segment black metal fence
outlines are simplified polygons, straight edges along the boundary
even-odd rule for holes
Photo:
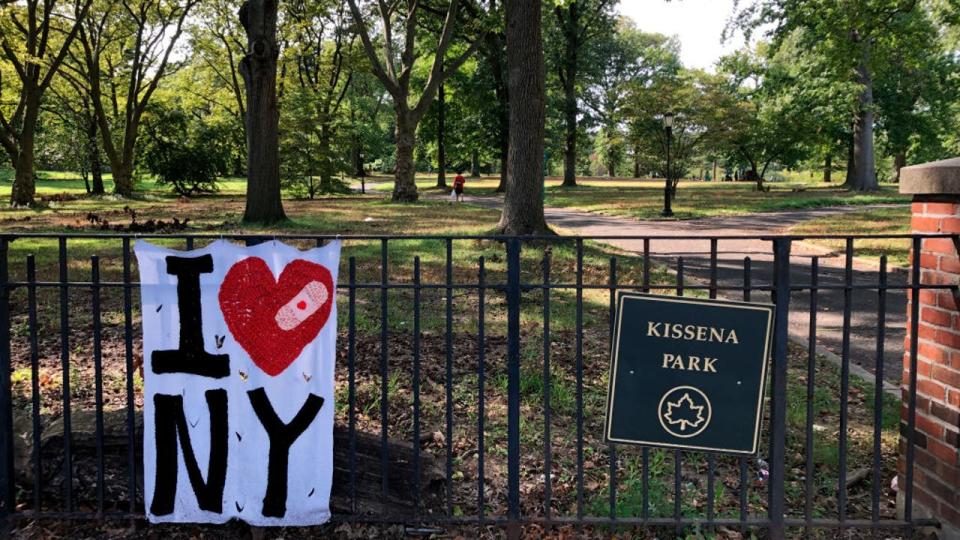
[[[333,509],[335,522],[401,523],[411,527],[503,526],[511,530],[573,526],[611,532],[621,527],[660,527],[671,531],[764,530],[777,539],[792,527],[809,533],[822,528],[907,529],[936,523],[911,515],[914,437],[904,437],[905,480],[894,486],[902,436],[915,432],[918,304],[912,303],[912,324],[905,328],[906,297],[927,289],[956,290],[956,286],[921,283],[918,261],[921,241],[938,235],[882,236],[886,242],[900,242],[914,263],[909,273],[889,270],[885,256],[878,263],[858,260],[857,243],[875,242],[882,237],[641,237],[345,236],[338,295],[339,323]],[[222,235],[24,234],[0,234],[0,519],[9,526],[36,519],[142,519],[141,404],[139,298],[131,247],[137,238],[191,250]],[[768,443],[755,459],[607,444],[601,438],[611,324],[616,290],[635,290],[776,302],[776,331],[764,432]],[[908,413],[901,423],[901,397],[883,389],[901,382],[889,359],[901,356],[904,331],[910,334],[909,379],[902,387]],[[338,237],[325,235],[279,237],[292,244],[318,245]],[[816,351],[831,332],[837,342],[835,364]],[[809,255],[810,240],[840,243],[835,252]],[[232,236],[251,244],[278,236]],[[870,377],[851,376],[852,364],[864,366]],[[895,500],[899,496],[906,510],[898,515]],[[840,319],[824,328],[827,313]]]

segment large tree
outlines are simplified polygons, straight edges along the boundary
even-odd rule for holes
[[[286,217],[282,204],[280,183],[278,126],[279,118],[277,95],[277,64],[279,53],[277,34],[278,0],[246,0],[239,11],[239,20],[247,35],[247,52],[240,62],[239,70],[245,83],[247,158],[247,189],[244,222],[269,224],[284,221]]]
[[[351,21],[345,11],[346,1],[309,2],[296,0],[287,5],[286,15],[287,27],[287,46],[283,55],[292,66],[286,78],[295,80],[284,99],[284,111],[293,112],[284,121],[290,121],[292,129],[284,129],[284,137],[298,146],[293,151],[299,154],[309,154],[304,161],[311,164],[310,170],[301,170],[301,174],[311,179],[318,174],[320,179],[318,189],[323,192],[334,191],[334,174],[338,168],[334,155],[334,138],[340,119],[340,112],[351,84],[358,59],[353,55],[355,34],[350,31]]]
[[[655,78],[651,84],[644,84],[639,80],[633,84],[624,104],[625,113],[631,120],[630,135],[641,166],[667,178],[667,165],[666,161],[668,138],[663,122],[663,115],[669,112],[674,114],[672,135],[669,139],[671,161],[669,175],[672,185],[668,187],[672,196],[676,196],[676,188],[679,181],[688,171],[693,160],[715,133],[714,126],[724,123],[717,117],[726,109],[727,96],[719,91],[717,77],[697,70],[682,70],[674,75]]]
[[[489,67],[489,72],[492,78],[492,86],[496,100],[496,123],[494,123],[499,143],[500,173],[500,181],[496,190],[499,194],[506,190],[507,170],[507,163],[509,151],[509,100],[508,77],[506,71],[506,54],[505,45],[506,41],[503,3],[497,4],[496,0],[489,0],[490,14],[493,20],[490,26],[494,29],[487,32],[480,52]]]
[[[784,48],[774,57],[765,42],[754,49],[745,49],[723,57],[718,63],[719,73],[723,79],[722,94],[715,104],[712,141],[718,149],[727,153],[728,162],[746,164],[748,178],[756,182],[757,191],[765,191],[764,181],[770,165],[791,166],[804,157],[816,128],[809,112],[814,104],[807,101],[801,87],[800,71]]]
[[[190,68],[199,71],[195,84],[186,85],[185,90],[192,93],[199,99],[208,102],[210,106],[222,110],[232,118],[235,127],[231,132],[232,145],[237,149],[233,160],[232,175],[245,176],[246,159],[245,120],[246,111],[244,82],[239,72],[239,61],[246,51],[246,39],[242,27],[236,23],[236,15],[241,2],[237,0],[204,0],[196,8],[188,29],[190,36],[191,63]]]
[[[504,234],[517,235],[543,234],[549,232],[544,215],[543,201],[541,197],[542,181],[542,159],[545,131],[545,74],[541,26],[541,1],[506,0],[507,42],[507,65],[509,77],[510,107],[510,140],[506,192],[501,218],[497,229]]]
[[[444,156],[443,161],[450,168],[461,171],[470,170],[469,174],[479,176],[481,163],[491,163],[499,160],[498,152],[501,147],[499,117],[499,111],[493,110],[496,99],[493,79],[489,65],[480,54],[466,63],[445,82],[445,103],[441,110],[439,95],[433,106],[421,123],[418,134],[421,139],[428,141],[436,141],[435,145],[428,146],[428,151],[433,152],[440,164],[441,142]]]
[[[59,121],[60,127],[58,131],[61,136],[61,146],[63,154],[71,157],[69,166],[78,170],[85,183],[87,194],[102,195],[106,192],[103,180],[103,167],[96,116],[89,96],[84,87],[73,77],[59,77],[59,83],[51,86],[52,98],[43,109],[52,113]]]
[[[848,188],[858,191],[876,190],[879,186],[875,169],[874,138],[875,107],[874,98],[874,74],[877,64],[890,51],[891,39],[901,19],[918,8],[918,0],[808,0],[801,2],[793,0],[754,0],[741,6],[733,20],[748,33],[759,28],[772,28],[769,33],[776,48],[798,30],[803,47],[823,53],[839,79],[853,80],[859,87],[859,92],[851,110],[852,141],[847,181]]]
[[[381,156],[386,153],[390,131],[386,125],[386,119],[389,115],[384,104],[388,101],[389,97],[375,76],[366,69],[356,70],[348,90],[346,114],[348,121],[344,131],[350,140],[350,145],[351,175],[361,178],[361,189],[365,192],[366,165],[372,161],[374,156]]]
[[[412,76],[420,51],[416,47],[420,16],[426,9],[419,0],[376,1],[376,9],[380,18],[382,54],[377,53],[374,41],[357,0],[348,0],[365,51],[373,71],[393,100],[396,125],[396,163],[395,182],[392,200],[408,202],[417,200],[418,196],[415,180],[414,151],[416,144],[416,128],[436,96],[439,85],[462,65],[474,52],[481,42],[478,38],[450,61],[444,60],[454,41],[454,29],[464,23],[459,18],[461,0],[451,0],[445,10],[438,11],[443,14],[443,23],[436,41],[428,76],[417,98],[413,102]],[[397,55],[394,31],[402,27],[402,50]]]
[[[681,68],[678,40],[658,34],[645,33],[638,30],[632,20],[621,17],[617,22],[616,31],[599,37],[596,49],[596,62],[598,74],[587,88],[582,98],[587,111],[595,120],[595,124],[599,126],[595,146],[601,156],[610,176],[615,176],[618,164],[625,156],[625,147],[628,138],[624,132],[631,119],[625,114],[625,107],[630,91],[650,86],[656,79],[675,76]],[[639,176],[639,160],[634,160],[634,174]],[[634,156],[638,153],[634,147]]]
[[[142,119],[151,99],[162,80],[180,65],[170,60],[183,32],[185,21],[198,0],[177,1],[167,0],[126,0],[120,3],[98,2],[96,11],[80,29],[81,59],[68,65],[75,74],[74,80],[89,94],[104,150],[110,164],[116,194],[131,196],[134,188],[134,173],[137,145]]]
[[[564,140],[564,173],[563,186],[576,186],[576,179],[578,123],[580,115],[580,107],[579,96],[583,90],[584,67],[592,65],[583,62],[587,47],[595,43],[602,34],[610,32],[613,25],[612,10],[616,3],[614,0],[555,0],[554,12],[560,35],[560,44],[556,66],[563,92]]]
[[[960,93],[960,81],[957,77],[958,59],[956,52],[944,43],[938,28],[926,10],[919,9],[899,19],[895,33],[887,38],[894,43],[878,62],[874,92],[877,105],[877,126],[882,142],[881,147],[893,157],[893,178],[899,182],[900,170],[909,162],[930,161],[947,157],[942,143],[945,134],[955,130],[957,124],[950,110],[957,106],[957,97]]]
[[[8,155],[15,172],[10,203],[17,205],[33,204],[35,193],[34,160],[37,127],[44,95],[61,66],[87,14],[93,0],[79,0],[65,5],[54,0],[28,0],[23,3],[0,3],[0,47],[3,59],[17,76],[11,84],[6,80],[0,81],[0,100],[15,103],[13,107],[0,107],[0,143]],[[14,96],[6,98],[12,92]]]

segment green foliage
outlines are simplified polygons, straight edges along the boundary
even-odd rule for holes
[[[720,91],[716,77],[700,71],[682,70],[655,78],[646,86],[634,85],[627,99],[626,108],[631,118],[630,134],[635,156],[643,170],[653,171],[662,176],[666,173],[667,136],[663,121],[664,114],[671,111],[674,116],[670,145],[671,163],[671,178],[678,180],[687,174],[693,161],[705,148],[718,123],[716,118],[723,110],[727,97]]]
[[[460,70],[449,77],[445,85],[445,127],[444,142],[448,170],[469,170],[473,151],[477,151],[479,160],[484,164],[492,164],[498,160],[500,136],[499,121],[495,107],[499,106],[495,91],[495,83],[490,63],[478,57],[468,60]],[[436,167],[438,119],[439,101],[435,101],[420,124],[418,136],[425,155],[418,157],[418,170],[428,170]]]
[[[617,21],[615,32],[601,34],[597,39],[596,58],[591,59],[599,66],[599,72],[584,94],[587,117],[598,126],[594,143],[595,150],[604,170],[613,177],[627,156],[627,147],[631,143],[628,129],[635,118],[631,117],[628,101],[632,91],[647,87],[658,80],[676,75],[681,68],[679,56],[679,44],[675,38],[639,31],[631,20],[622,18]]]
[[[146,137],[143,152],[143,167],[156,177],[157,184],[169,186],[177,194],[188,197],[202,193],[212,193],[218,190],[216,181],[219,176],[226,174],[230,158],[230,147],[224,142],[230,139],[224,126],[193,119],[182,109],[170,109],[158,105],[152,107],[144,125]]]
[[[718,64],[723,82],[719,88],[724,94],[713,113],[716,120],[713,139],[718,148],[727,154],[728,162],[743,164],[749,169],[748,177],[756,182],[758,190],[764,190],[763,182],[771,165],[792,166],[803,158],[816,128],[809,113],[809,104],[802,92],[797,92],[802,77],[784,48],[778,56],[764,45],[754,51],[743,50],[723,58]]]
[[[960,94],[960,82],[957,78],[958,68],[956,56],[941,39],[934,21],[921,9],[897,20],[897,30],[885,38],[890,41],[889,53],[876,65],[874,93],[878,108],[878,125],[883,137],[880,143],[889,155],[910,156],[912,163],[942,159],[957,150],[946,147],[956,125],[955,111],[957,103],[956,96]]]
[[[346,160],[342,158],[340,145],[343,140],[335,137],[330,128],[317,125],[315,103],[311,91],[295,86],[283,101],[282,129],[280,143],[281,167],[281,180],[284,187],[291,190],[296,197],[312,199],[322,193],[341,193],[349,191],[349,186],[333,177],[333,171],[343,171],[347,166]],[[326,173],[327,179],[321,178]]]
[[[773,28],[768,34],[774,51],[793,50],[794,65],[805,69],[794,86],[793,94],[814,98],[805,104],[810,112],[820,112],[815,139],[810,145],[812,153],[824,158],[844,158],[858,131],[851,128],[857,120],[873,112],[882,146],[902,162],[940,158],[949,153],[944,145],[957,125],[955,47],[950,44],[955,33],[949,27],[956,24],[956,3],[951,0],[926,2],[915,0],[817,0],[796,3],[779,0],[754,0],[739,5],[728,30],[741,29],[749,36],[760,28]],[[855,153],[854,160],[869,159],[871,163],[860,163],[859,167],[874,167],[871,138],[865,137],[859,143],[868,151]]]
[[[563,80],[573,72],[576,107],[576,169],[579,174],[665,174],[666,139],[661,116],[669,110],[676,116],[672,146],[673,178],[703,170],[756,175],[756,180],[778,181],[780,171],[791,168],[844,171],[853,138],[852,127],[866,83],[855,76],[857,67],[868,66],[872,79],[876,136],[878,174],[886,181],[900,165],[943,158],[960,152],[960,68],[956,52],[960,46],[960,9],[956,0],[809,0],[743,0],[737,3],[728,31],[742,30],[760,43],[721,59],[713,73],[683,68],[677,38],[640,31],[631,20],[617,17],[615,5],[607,0],[550,0],[542,14],[547,78],[547,161],[552,174],[562,169],[569,104]],[[195,193],[211,188],[219,175],[244,176],[246,164],[244,85],[237,66],[247,44],[236,17],[243,0],[205,0],[193,6],[166,69],[156,69],[177,25],[178,4],[163,0],[148,18],[149,36],[166,29],[167,37],[153,43],[155,65],[141,64],[139,89],[135,87],[137,20],[127,9],[96,0],[84,35],[79,35],[44,97],[36,132],[36,153],[41,167],[87,173],[95,149],[105,165],[125,164],[128,155],[153,161],[137,164],[179,192]],[[374,73],[346,0],[281,2],[279,97],[281,170],[284,185],[298,198],[347,191],[346,177],[396,170],[395,100]],[[505,127],[500,116],[506,103],[503,3],[461,3],[459,22],[445,56],[447,68],[477,40],[477,54],[446,74],[444,143],[448,169],[468,169],[475,158],[485,172],[499,168]],[[408,88],[407,105],[412,107],[427,87],[444,17],[435,5],[417,10],[415,45],[409,63],[402,59],[401,18],[393,13],[393,69]],[[418,169],[437,169],[437,103],[426,108],[417,132]],[[10,59],[0,63],[0,89],[7,98],[0,109],[14,127],[21,82]],[[99,59],[100,107],[107,128],[88,129],[93,88],[84,42]],[[9,14],[25,10],[14,2],[0,19],[16,58],[26,54]],[[385,49],[383,28],[376,13],[361,10],[376,53]],[[143,118],[153,122],[151,135],[138,126],[136,114],[127,114],[127,101],[157,103]],[[161,111],[181,111],[173,126],[158,126],[155,116]],[[56,19],[51,45],[64,39],[67,19]],[[575,45],[576,69],[571,71],[570,45]],[[581,30],[571,42],[570,28]],[[200,139],[214,148],[200,148]]]

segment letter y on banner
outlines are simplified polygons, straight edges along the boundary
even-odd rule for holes
[[[197,522],[222,523],[234,517],[255,525],[314,525],[328,521],[333,464],[334,385],[336,332],[336,285],[341,243],[303,251],[276,241],[245,248],[222,240],[193,251],[173,251],[138,240],[135,247],[140,272],[144,342],[144,481],[146,513],[151,522]]]

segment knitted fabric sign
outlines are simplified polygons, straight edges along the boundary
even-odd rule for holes
[[[151,522],[195,522],[222,523],[236,517],[254,525],[312,525],[327,522],[332,476],[336,319],[335,288],[340,251],[339,241],[305,252],[275,241],[247,248],[221,240],[194,251],[174,251],[137,240],[135,249],[140,271],[144,341],[144,486],[146,514]]]

